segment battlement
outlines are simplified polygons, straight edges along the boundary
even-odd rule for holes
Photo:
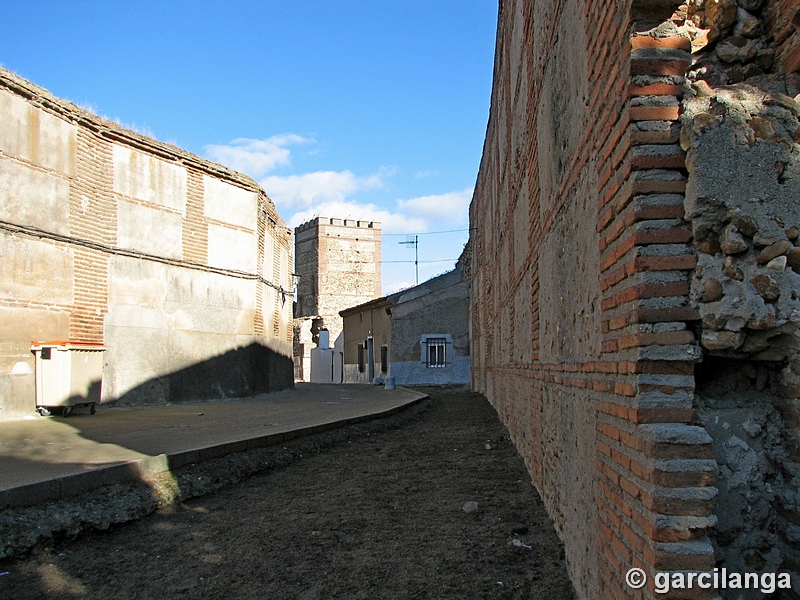
[[[321,226],[328,226],[345,227],[357,229],[381,229],[381,222],[377,221],[356,220],[352,219],[330,218],[322,216],[318,216],[302,224],[295,228],[295,232],[297,233]]]

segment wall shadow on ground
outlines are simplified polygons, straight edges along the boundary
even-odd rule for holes
[[[193,452],[187,452],[174,463],[164,455],[148,456],[135,448],[135,443],[117,441],[99,433],[97,427],[101,414],[89,416],[88,409],[79,408],[69,418],[53,417],[55,422],[67,426],[52,434],[51,442],[62,440],[67,444],[76,436],[97,442],[88,461],[62,463],[59,457],[35,451],[7,456],[8,467],[28,473],[43,468],[42,480],[16,486],[12,477],[10,488],[0,490],[0,518],[0,541],[0,559],[26,550],[39,542],[70,537],[85,529],[107,529],[110,525],[135,519],[184,497],[192,497],[202,492],[192,488],[205,485],[212,479],[216,484],[263,467],[263,457],[252,457],[246,465],[233,466],[226,455],[239,449],[233,443],[197,453],[197,459],[216,459],[220,463],[211,477],[184,477],[180,484],[174,473],[176,468],[193,468]],[[292,358],[259,344],[252,344],[219,355],[145,382],[108,404],[126,406],[158,405],[250,397],[294,387]],[[69,398],[69,404],[90,403],[100,382],[92,382],[86,396],[75,395]],[[25,528],[30,510],[41,517],[42,511],[36,508],[51,507],[35,526]],[[21,429],[12,447],[24,447],[25,432]],[[107,510],[93,512],[85,506],[104,506]],[[16,435],[11,428],[7,435]]]
[[[24,494],[7,505],[0,499],[0,509],[33,500],[57,499],[87,489],[96,484],[105,485],[128,481],[143,481],[150,484],[149,475],[167,470],[174,465],[162,464],[163,456],[151,456],[148,446],[139,447],[133,442],[116,439],[113,423],[121,418],[139,421],[139,427],[152,426],[152,420],[143,419],[136,410],[124,410],[108,422],[109,412],[90,416],[88,407],[81,407],[61,417],[63,405],[71,406],[88,404],[99,399],[99,381],[93,381],[88,387],[86,395],[73,395],[64,403],[53,407],[54,420],[40,423],[44,428],[22,421],[4,424],[0,454],[11,474],[36,472],[41,469],[40,485],[30,499]],[[249,398],[294,387],[292,358],[258,344],[252,344],[222,354],[145,382],[116,400],[123,406],[160,405]],[[15,478],[11,476],[0,478],[0,497],[5,496],[4,482],[14,488],[18,482],[36,480],[29,477]],[[75,448],[78,437],[93,442],[98,446]],[[103,475],[92,474],[92,483],[83,482],[84,475],[103,468]],[[66,463],[67,456],[52,449],[62,446],[73,451]],[[148,395],[156,385],[162,392],[157,399]],[[128,464],[132,460],[153,462],[145,465]],[[183,462],[190,465],[193,457],[190,451]],[[74,462],[75,457],[85,456],[85,460]],[[221,454],[237,449],[222,448]]]
[[[291,356],[287,356],[260,344],[254,343],[227,352],[159,377],[152,378],[126,392],[118,398],[108,401],[122,405],[153,405],[204,400],[215,400],[248,397],[294,387],[293,361]]]

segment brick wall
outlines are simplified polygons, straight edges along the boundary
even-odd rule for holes
[[[623,6],[616,2],[501,2],[491,111],[480,172],[470,214],[473,236],[472,331],[473,385],[495,405],[525,460],[566,547],[567,563],[580,598],[651,597],[654,571],[713,568],[714,551],[705,534],[713,523],[715,464],[710,435],[693,423],[694,363],[702,356],[689,325],[698,315],[689,301],[690,278],[696,263],[689,226],[684,222],[685,157],[679,143],[680,99],[689,58],[689,40],[664,23],[678,3],[641,2]],[[624,575],[633,566],[644,568],[651,581],[648,589],[635,591],[625,585]]]
[[[34,409],[31,340],[65,339],[106,345],[103,399],[142,402],[182,399],[180,390],[190,390],[193,397],[241,395],[267,387],[291,385],[291,233],[262,189],[252,179],[171,146],[124,129],[87,112],[6,71],[0,70],[0,231],[2,281],[0,289],[0,417],[31,413]],[[205,364],[206,386],[187,386],[185,379],[198,364]],[[264,349],[246,354],[246,367],[230,369],[228,364],[240,349],[253,346]],[[272,358],[284,367],[266,366]]]

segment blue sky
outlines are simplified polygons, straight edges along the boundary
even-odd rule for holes
[[[468,205],[477,174],[489,111],[497,12],[497,0],[217,0],[0,0],[4,28],[0,40],[0,65],[60,96],[130,128],[240,170],[259,181],[291,227],[317,215],[383,221],[384,294],[415,283],[414,264],[391,262],[415,259],[412,247],[398,243],[419,232],[420,281],[452,268],[468,236]]]

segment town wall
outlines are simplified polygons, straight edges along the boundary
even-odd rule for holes
[[[473,234],[472,330],[473,386],[488,396],[509,428],[564,542],[568,566],[579,598],[629,597],[622,577],[628,568],[702,568],[713,562],[713,552],[701,536],[710,523],[710,440],[705,432],[688,424],[691,420],[692,364],[700,355],[685,324],[685,297],[694,260],[686,244],[690,236],[680,221],[685,182],[681,152],[672,138],[670,120],[677,118],[677,106],[631,111],[632,73],[659,76],[678,62],[684,70],[689,58],[680,40],[670,39],[659,48],[655,37],[645,36],[641,49],[633,47],[634,16],[631,7],[609,2],[501,2],[491,112],[482,162],[471,210]],[[637,121],[653,121],[655,134],[638,135]],[[687,471],[687,478],[671,476],[675,469]]]
[[[58,98],[7,71],[0,71],[0,312],[0,418],[32,413],[35,407],[32,341],[67,340],[94,343],[105,347],[102,401],[154,402],[239,396],[291,385],[291,233],[262,189],[251,179],[176,148],[129,131]],[[239,352],[243,359],[237,369],[229,367]]]
[[[651,598],[655,573],[713,569],[789,573],[798,590],[798,384],[800,235],[796,200],[800,195],[800,15],[795,2],[782,0],[634,1],[630,3],[508,0],[500,3],[491,111],[479,176],[470,210],[472,233],[471,344],[473,387],[487,395],[510,431],[565,545],[568,568],[580,598]],[[643,569],[649,584],[636,591],[623,579],[632,566]],[[694,588],[667,597],[712,598],[719,592]],[[763,598],[758,590],[734,597]]]

